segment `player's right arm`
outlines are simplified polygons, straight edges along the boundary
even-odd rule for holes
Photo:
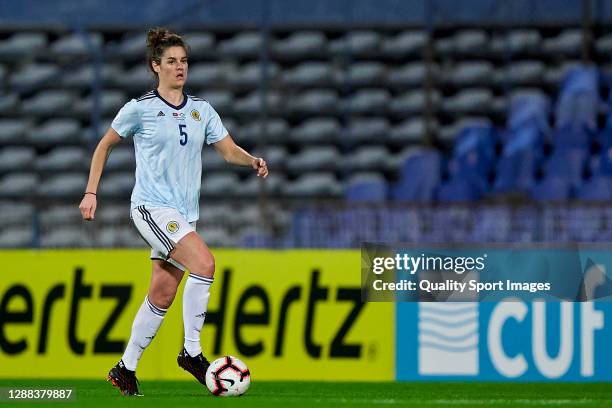
[[[123,139],[119,135],[111,126],[98,144],[94,152],[91,163],[89,177],[84,196],[79,206],[82,216],[84,220],[93,220],[94,218],[97,204],[96,195],[102,172],[108,157],[113,147]]]

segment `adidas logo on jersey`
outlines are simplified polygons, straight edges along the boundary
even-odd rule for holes
[[[164,111],[159,111],[158,115],[157,116],[157,117],[161,117],[166,115],[162,112]]]

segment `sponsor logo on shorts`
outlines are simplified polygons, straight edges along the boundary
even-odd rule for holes
[[[167,224],[166,228],[169,233],[176,233],[179,229],[179,224],[175,221],[171,221]]]
[[[199,121],[201,120],[201,117],[199,111],[194,109],[194,110],[191,111],[191,116],[194,120]]]

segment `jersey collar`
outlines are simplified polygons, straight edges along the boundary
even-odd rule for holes
[[[183,100],[181,104],[177,106],[172,104],[166,100],[158,93],[157,89],[153,90],[154,94],[166,104],[170,107],[176,110],[180,110],[181,109],[187,104],[188,98],[187,94],[183,91]]]

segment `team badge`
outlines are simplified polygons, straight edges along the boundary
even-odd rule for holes
[[[201,120],[200,114],[198,110],[192,110],[191,112],[191,116],[194,120],[199,121]]]
[[[176,233],[179,229],[179,224],[175,221],[171,221],[167,224],[166,228],[168,232],[172,233]]]

